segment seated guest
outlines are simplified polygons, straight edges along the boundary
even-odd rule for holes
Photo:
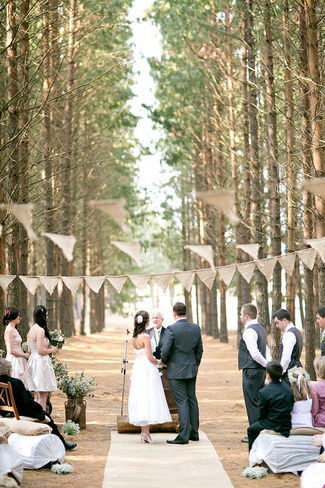
[[[64,438],[60,433],[57,426],[49,415],[42,409],[41,405],[33,400],[31,394],[25,387],[21,380],[11,377],[11,372],[12,366],[10,362],[0,357],[0,382],[5,383],[11,383],[14,397],[17,409],[20,416],[24,416],[36,418],[40,421],[44,421],[47,416],[51,421],[46,423],[52,428],[52,434],[57,435],[64,445],[66,450],[71,450],[75,448],[77,444],[73,442],[71,443],[66,442]]]
[[[258,421],[253,424],[247,429],[250,451],[254,441],[263,429],[270,429],[280,433],[285,437],[289,437],[291,426],[291,412],[293,407],[294,401],[293,393],[290,387],[280,381],[283,373],[283,369],[280,363],[276,361],[269,361],[266,366],[266,378],[269,383],[259,391],[258,406],[259,404],[259,416]]]
[[[312,389],[312,408],[311,412],[313,417],[313,425],[316,427],[325,427],[325,355],[320,357],[316,357],[314,361],[314,366],[318,381],[313,384]]]
[[[288,371],[288,376],[294,396],[294,406],[291,414],[292,428],[299,427],[313,427],[313,421],[311,412],[312,402],[311,388],[308,383],[309,379],[310,379],[308,374],[302,367],[294,367]]]

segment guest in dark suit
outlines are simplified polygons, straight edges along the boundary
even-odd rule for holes
[[[161,357],[162,363],[167,364],[167,373],[171,392],[177,406],[180,426],[179,435],[173,440],[167,440],[167,443],[174,444],[188,444],[189,440],[198,441],[199,437],[198,431],[199,427],[199,410],[196,395],[196,379],[203,352],[202,340],[200,327],[196,324],[188,322],[186,318],[186,305],[178,301],[173,308],[173,312],[175,323],[169,326],[166,330],[164,340],[161,351]]]
[[[321,356],[325,356],[325,306],[321,306],[316,312],[316,322],[322,331],[321,348]]]
[[[257,422],[253,424],[247,429],[249,444],[249,450],[251,449],[254,441],[263,429],[270,429],[280,433],[285,437],[289,437],[291,426],[291,413],[294,403],[294,399],[293,392],[289,386],[281,381],[283,370],[281,364],[276,361],[270,361],[266,367],[266,379],[270,383],[260,390],[259,395],[259,417]]]
[[[33,400],[31,394],[25,387],[21,380],[11,377],[11,371],[12,367],[10,362],[4,359],[0,358],[0,382],[5,383],[11,383],[15,402],[19,415],[38,419],[40,421],[45,421],[47,416],[51,421],[45,423],[52,428],[52,434],[57,435],[64,445],[66,450],[71,450],[75,448],[77,444],[73,442],[71,443],[66,442],[64,438],[60,433],[52,418],[43,410],[41,405]]]
[[[163,325],[164,318],[161,312],[157,311],[152,313],[152,320],[155,326],[150,328],[146,331],[149,336],[155,340],[156,345],[156,349],[153,353],[153,356],[157,359],[161,359],[161,349],[166,328]]]
[[[283,375],[282,380],[290,386],[290,382],[288,378],[288,370],[296,366],[298,367],[302,367],[302,363],[300,361],[303,345],[303,339],[300,332],[291,321],[291,314],[285,309],[280,309],[273,314],[273,319],[276,326],[279,329],[283,332],[280,350],[279,361],[281,363],[283,370]]]

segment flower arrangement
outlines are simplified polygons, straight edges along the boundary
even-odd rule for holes
[[[66,394],[68,398],[75,398],[79,397],[90,396],[92,392],[96,389],[95,379],[89,376],[85,376],[83,372],[81,373],[76,373],[72,376],[64,375],[58,380],[58,387]]]
[[[242,475],[244,477],[252,479],[258,479],[263,477],[267,475],[268,473],[267,468],[258,466],[254,466],[256,467],[246,467]]]
[[[60,475],[72,473],[74,469],[73,470],[73,466],[67,463],[59,464],[60,463],[52,465],[51,469],[51,473],[52,472],[56,474],[60,474]]]
[[[21,346],[22,349],[24,353],[27,353],[28,351],[28,342],[26,341],[22,343]]]
[[[53,355],[51,355],[51,359],[55,374],[57,381],[68,374],[68,369],[69,369],[67,365],[56,359],[57,358]]]
[[[50,337],[51,337],[50,342],[52,346],[56,346],[60,348],[62,348],[65,342],[66,338],[65,334],[64,334],[58,329],[54,329],[53,331],[49,331]]]
[[[74,422],[70,419],[71,420],[67,420],[67,421],[62,427],[62,432],[66,435],[79,435],[80,433],[80,428],[78,424]]]

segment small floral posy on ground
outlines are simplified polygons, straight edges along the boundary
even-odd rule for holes
[[[74,469],[73,470],[73,466],[67,463],[62,463],[64,464],[55,464],[51,467],[51,471],[56,474],[60,474],[60,475],[72,473]]]
[[[58,387],[70,398],[74,398],[88,396],[95,390],[97,386],[95,382],[95,379],[89,376],[85,376],[83,372],[81,373],[76,373],[72,376],[69,377],[68,375],[62,376],[58,381]]]
[[[80,429],[79,425],[71,420],[67,420],[67,421],[62,427],[62,432],[66,435],[79,435],[80,433]]]
[[[59,329],[55,329],[51,331],[49,331],[49,333],[51,338],[50,343],[51,341],[51,345],[56,346],[60,348],[64,345],[66,338],[65,334],[63,334]]]
[[[255,467],[246,467],[242,475],[244,477],[252,479],[258,479],[263,477],[267,475],[268,473],[267,468],[259,466],[255,466]]]

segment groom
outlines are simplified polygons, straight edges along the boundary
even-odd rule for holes
[[[199,413],[198,404],[196,396],[196,379],[203,351],[201,332],[200,327],[196,324],[188,322],[186,318],[186,305],[181,302],[176,302],[173,308],[173,312],[175,323],[169,326],[166,330],[161,351],[161,357],[162,363],[167,364],[167,373],[171,392],[177,406],[180,426],[179,433],[177,437],[173,440],[166,440],[170,444],[188,444],[189,440],[195,441],[199,441],[198,427],[199,429]]]

